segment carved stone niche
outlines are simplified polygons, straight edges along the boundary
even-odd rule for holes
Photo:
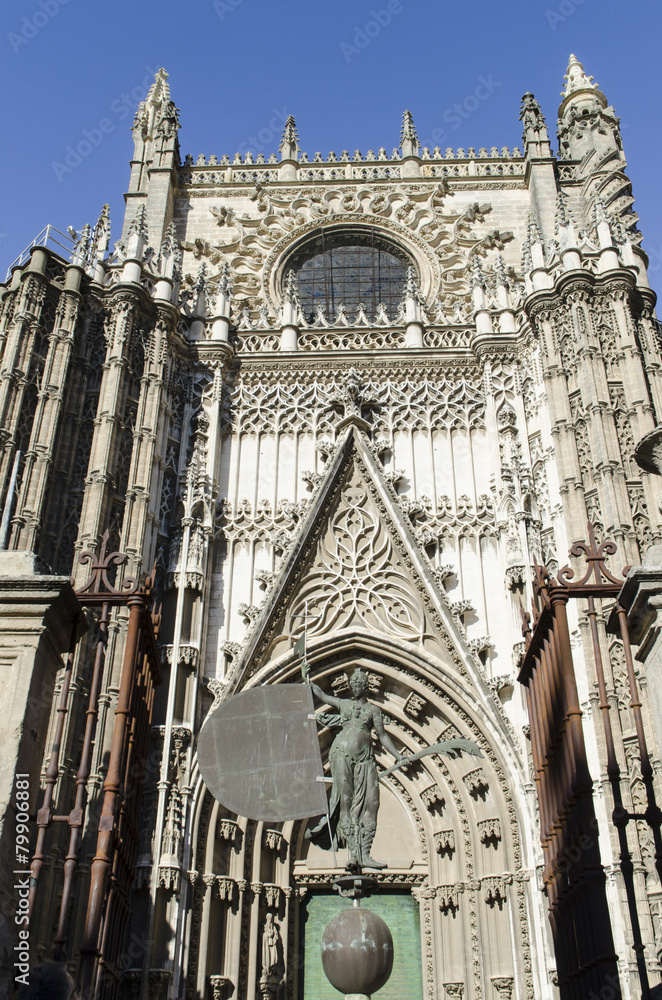
[[[441,791],[437,785],[433,784],[420,793],[422,801],[429,812],[435,811],[442,813],[445,806],[445,800]]]
[[[452,855],[456,849],[455,834],[453,830],[445,830],[434,833],[434,842],[436,852],[440,854],[446,853]]]
[[[448,983],[444,985],[446,997],[450,998],[454,998],[454,1000],[461,1000],[464,996],[464,992],[465,988],[463,983]]]
[[[347,692],[349,692],[349,683],[347,675],[343,672],[335,677],[331,682],[331,686],[335,697],[343,696]]]
[[[283,847],[284,841],[284,837],[281,831],[276,829],[266,829],[264,839],[264,843],[266,848],[275,852],[276,853],[280,853]]]
[[[478,767],[464,775],[463,780],[471,796],[475,798],[484,798],[489,790],[489,783],[482,767]]]
[[[492,907],[497,905],[501,910],[506,899],[506,878],[503,876],[488,876],[482,880],[482,886],[483,898],[486,903]]]
[[[426,700],[414,692],[411,692],[406,700],[404,707],[405,713],[416,720],[425,708],[426,704]]]
[[[234,879],[228,876],[216,876],[214,880],[219,899],[226,902],[232,902],[234,895],[236,883]]]
[[[168,986],[172,977],[172,973],[170,970],[158,969],[149,969],[149,994],[150,1000],[165,1000]]]
[[[442,913],[455,915],[459,907],[459,894],[462,887],[458,884],[441,886],[437,887],[436,892],[438,905]]]
[[[229,978],[219,975],[211,975],[209,978],[208,1000],[226,1000],[229,994],[229,988],[233,985]]]
[[[449,724],[441,731],[438,737],[437,742],[441,742],[460,737],[460,733],[454,724]]]
[[[276,911],[279,909],[281,901],[282,893],[281,887],[275,884],[268,883],[264,883],[262,887],[267,908]]]
[[[122,977],[125,988],[125,995],[131,1000],[138,1000],[140,994],[140,990],[142,982],[142,968],[133,968],[125,971]]]
[[[221,818],[219,821],[217,834],[218,838],[233,843],[237,840],[240,832],[239,826],[236,822],[226,818]]]
[[[514,977],[499,977],[492,977],[491,980],[495,992],[495,996],[500,1000],[511,1000],[514,988]]]
[[[499,818],[482,820],[477,823],[477,827],[479,832],[480,840],[485,846],[492,846],[496,847],[497,843],[501,840],[501,828]]]
[[[373,672],[368,672],[367,675],[370,694],[374,695],[379,694],[381,689],[383,680],[382,676]]]

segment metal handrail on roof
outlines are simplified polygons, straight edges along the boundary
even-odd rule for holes
[[[27,261],[33,248],[38,246],[50,248],[61,257],[65,259],[70,259],[74,253],[75,245],[71,237],[50,224],[48,224],[9,266],[6,276],[5,281],[9,280],[13,269],[21,265]]]

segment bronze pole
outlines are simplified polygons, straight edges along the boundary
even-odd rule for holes
[[[81,946],[80,978],[81,1000],[88,1000],[92,996],[106,883],[112,859],[116,816],[121,797],[122,761],[127,724],[129,720],[132,690],[140,630],[140,622],[145,603],[144,595],[131,595],[127,601],[130,613],[113,732],[108,770],[104,786],[104,795],[97,840],[96,853],[91,866],[89,895],[83,942]]]
[[[76,778],[77,789],[74,807],[68,818],[70,828],[69,847],[64,863],[64,878],[58,925],[54,941],[55,946],[54,959],[58,961],[62,960],[64,944],[66,940],[69,902],[78,861],[78,843],[82,829],[87,797],[87,787],[91,766],[91,749],[98,713],[98,699],[107,637],[110,605],[105,601],[99,623],[99,634],[86,714],[86,725],[80,762]]]

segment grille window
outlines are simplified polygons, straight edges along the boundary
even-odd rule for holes
[[[318,306],[323,305],[327,318],[333,320],[340,305],[344,306],[348,318],[353,319],[362,304],[369,319],[374,320],[379,303],[383,304],[390,319],[394,319],[403,294],[407,268],[412,263],[405,253],[386,241],[372,230],[361,233],[321,233],[308,242],[295,253],[288,263],[288,269],[296,273],[303,314],[310,323],[314,320]]]

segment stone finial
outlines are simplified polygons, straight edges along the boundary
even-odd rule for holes
[[[162,66],[156,73],[154,82],[151,86],[146,99],[146,103],[151,105],[170,102],[171,98],[168,80],[169,75]]]
[[[289,114],[284,128],[281,141],[279,148],[281,155],[281,160],[292,159],[296,159],[299,149],[298,140],[299,138],[294,117]]]
[[[564,98],[581,91],[592,90],[598,90],[598,85],[593,82],[593,77],[585,74],[583,66],[572,53],[571,53],[566,74],[564,75],[565,87],[561,94]]]
[[[498,254],[495,262],[494,271],[496,282],[498,286],[502,286],[506,288],[510,288],[510,282],[509,282],[506,270],[505,263],[501,254]]]
[[[523,95],[519,117],[523,124],[523,144],[526,151],[530,154],[537,156],[550,156],[549,139],[546,123],[539,104],[532,93],[528,92]]]
[[[157,267],[162,277],[170,279],[174,281],[176,272],[179,268],[181,264],[181,252],[177,238],[174,224],[171,222],[166,229],[163,237],[157,262]]]
[[[610,220],[604,202],[600,196],[596,193],[593,199],[593,212],[595,225],[605,224],[610,225]]]
[[[541,246],[543,245],[543,240],[538,225],[534,216],[531,213],[528,218],[527,229],[527,236],[532,246],[537,244]]]
[[[166,229],[164,235],[161,245],[159,259],[164,258],[169,258],[174,257],[179,248],[174,223],[171,222]]]
[[[226,261],[223,262],[219,278],[218,287],[219,292],[231,296],[232,292],[232,286],[230,264]]]
[[[407,274],[403,293],[403,297],[400,307],[400,313],[405,324],[405,342],[407,347],[423,347],[423,324],[425,317],[423,306],[423,300],[419,286],[415,268],[411,266],[407,268]]]
[[[95,227],[92,242],[92,249],[93,255],[99,260],[103,260],[108,250],[111,232],[109,205],[105,204],[102,209],[101,213]]]
[[[298,306],[299,300],[298,284],[296,275],[294,271],[290,270],[287,274],[285,281],[283,293],[283,301]]]
[[[418,156],[419,150],[419,141],[411,112],[407,109],[404,113],[400,139],[400,147],[402,151],[403,158],[409,156]]]
[[[71,226],[69,230],[74,243],[74,250],[72,256],[72,263],[84,266],[87,262],[89,257],[92,241],[92,233],[90,224],[86,223],[78,234]]]
[[[206,264],[203,260],[198,271],[194,285],[195,300],[194,315],[198,317],[204,317],[206,314],[206,303],[208,288],[208,269]]]
[[[472,290],[479,288],[484,290],[486,286],[486,280],[482,268],[479,256],[475,254],[471,257],[470,264],[469,284]]]
[[[573,221],[568,206],[568,202],[567,195],[562,191],[558,191],[555,213],[555,233],[557,234],[563,229],[568,229],[573,228]]]
[[[168,73],[161,67],[155,75],[154,83],[152,84],[145,100],[139,104],[134,121],[133,128],[142,134],[143,139],[153,139],[158,130],[166,136],[172,138],[173,132],[179,128],[178,110],[171,99],[168,81]]]
[[[126,242],[126,259],[141,260],[147,239],[146,206],[143,201],[139,206],[132,220],[127,233]]]

